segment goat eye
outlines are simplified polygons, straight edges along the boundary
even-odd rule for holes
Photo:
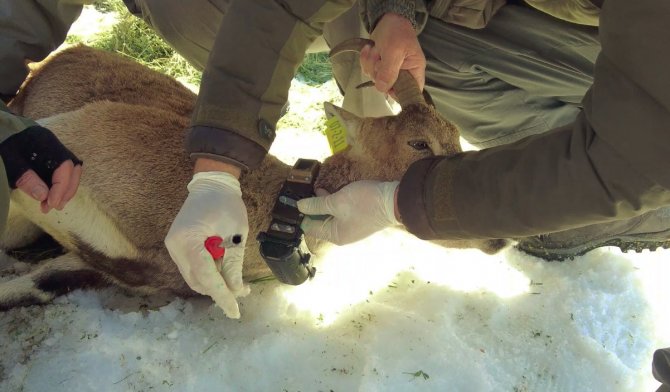
[[[428,143],[424,141],[410,141],[409,140],[408,145],[415,149],[419,151],[421,151],[425,150],[429,148]]]

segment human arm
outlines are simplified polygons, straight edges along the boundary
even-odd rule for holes
[[[627,218],[670,204],[670,174],[666,169],[670,161],[670,134],[666,131],[670,120],[670,81],[662,77],[670,62],[663,49],[670,35],[663,25],[670,17],[670,6],[646,0],[633,4],[620,0],[610,0],[604,9],[601,24],[602,52],[596,64],[594,84],[584,99],[584,111],[573,124],[511,144],[484,150],[467,152],[451,157],[432,157],[414,163],[402,178],[398,188],[397,205],[401,220],[409,231],[424,239],[511,238],[564,230],[589,224]]]
[[[588,224],[631,217],[670,203],[670,178],[663,168],[667,167],[670,147],[666,125],[670,120],[670,101],[668,81],[662,77],[670,62],[662,48],[670,35],[662,26],[670,16],[669,6],[646,0],[632,4],[617,0],[610,0],[603,9],[600,32],[602,51],[596,64],[594,84],[584,99],[584,110],[571,125],[512,144],[475,152],[468,152],[452,158],[433,158],[415,163],[403,178],[399,190],[399,210],[408,229],[423,238],[497,238],[516,237],[563,230]]]
[[[40,202],[42,212],[47,213],[53,208],[62,210],[70,199],[74,196],[78,188],[82,171],[82,162],[58,140],[56,136],[49,130],[40,126],[32,120],[12,114],[4,104],[0,102],[0,154],[5,170],[7,182],[10,188],[18,188]]]
[[[40,61],[63,42],[71,25],[81,12],[82,5],[72,1],[39,1],[35,0],[17,1],[0,1],[0,65],[0,138],[0,142],[21,131],[36,124],[31,120],[16,116],[9,111],[2,101],[8,102],[16,93],[28,74],[27,62]],[[53,173],[56,178],[45,179],[60,185],[50,188],[33,170],[29,170],[19,180],[12,184],[5,178],[0,180],[0,187],[4,196],[0,197],[0,219],[3,225],[8,203],[9,186],[16,186],[41,202],[41,210],[46,213],[52,208],[62,209],[76,191],[81,173],[81,165],[74,165],[72,161],[67,161]],[[16,170],[3,162],[2,176],[6,177],[7,169]],[[67,180],[68,186],[62,186]]]
[[[245,242],[248,230],[247,215],[237,180],[242,169],[254,169],[262,162],[274,138],[275,126],[286,103],[291,80],[310,43],[320,35],[324,24],[352,6],[355,1],[285,1],[281,2],[256,0],[231,3],[219,30],[204,73],[186,144],[187,151],[196,162],[194,179],[189,186],[189,195],[166,237],[166,246],[190,287],[198,292],[211,296],[229,317],[239,317],[239,309],[234,297],[247,291],[242,286],[242,266],[244,243],[224,255],[222,277],[214,269],[211,257],[203,263],[204,242],[207,237],[215,235],[225,238],[235,234],[243,234]]]

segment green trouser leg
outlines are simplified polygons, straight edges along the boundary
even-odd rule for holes
[[[64,41],[71,25],[80,15],[85,0],[0,0],[0,28],[2,32],[0,38],[0,98],[7,101],[14,95],[29,72],[25,65],[26,60],[33,61],[41,61]]]
[[[475,30],[447,24],[431,17],[419,38],[427,59],[426,84],[440,113],[460,127],[464,138],[476,147],[484,148],[511,142],[533,134],[541,133],[571,122],[581,109],[580,101],[593,80],[593,66],[600,49],[596,28],[581,26],[564,22],[530,8],[508,4],[494,17],[485,29]]]

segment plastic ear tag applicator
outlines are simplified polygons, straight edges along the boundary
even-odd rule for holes
[[[335,115],[326,120],[326,129],[325,131],[331,151],[334,154],[344,151],[348,146],[346,129]]]

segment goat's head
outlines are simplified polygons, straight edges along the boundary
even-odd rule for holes
[[[377,118],[361,118],[329,103],[325,104],[327,116],[337,118],[346,131],[348,147],[345,151],[327,158],[323,164],[316,187],[332,192],[351,182],[363,179],[371,179],[387,181],[399,179],[413,162],[423,158],[439,155],[451,155],[461,151],[458,131],[455,125],[440,116],[433,105],[420,90],[415,80],[407,71],[401,70],[393,89],[402,110],[396,115]],[[333,49],[331,56],[343,50],[357,50],[369,41],[360,39],[346,42]]]

